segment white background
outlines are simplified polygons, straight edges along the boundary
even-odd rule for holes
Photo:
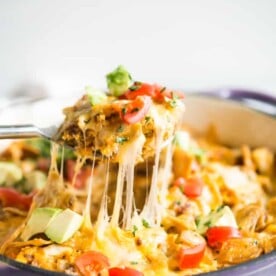
[[[119,64],[123,64],[132,74],[135,79],[164,84],[168,86],[190,90],[199,90],[220,87],[239,87],[255,89],[272,93],[276,92],[276,0],[190,0],[151,1],[97,0],[86,1],[80,0],[0,0],[0,90],[1,96],[14,93],[18,88],[28,85],[40,86],[52,95],[80,94],[85,85],[104,87],[104,75]]]

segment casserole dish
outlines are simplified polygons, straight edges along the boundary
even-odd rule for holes
[[[186,112],[183,120],[195,130],[203,133],[207,127],[211,124],[215,125],[219,141],[228,145],[240,145],[244,143],[254,146],[259,146],[264,145],[276,151],[276,120],[272,117],[275,113],[276,100],[272,97],[266,96],[256,93],[248,91],[228,90],[226,94],[225,90],[214,93],[203,94],[199,93],[186,97]],[[205,274],[208,275],[229,275],[234,273],[241,275],[257,275],[260,273],[267,275],[271,275],[275,273],[276,265],[276,256],[275,251],[249,262],[248,262],[222,270],[215,272]],[[1,257],[3,261],[15,267],[21,268],[35,273],[49,275],[62,275],[59,273],[54,273],[26,265]],[[25,272],[10,270],[10,268],[4,268],[3,273],[7,273],[11,272],[15,275],[26,275]],[[251,109],[242,104],[219,98],[231,99],[241,102],[250,102]],[[269,115],[265,114],[267,108],[260,110],[261,106],[270,106],[269,111]],[[257,111],[253,110],[252,107],[260,109]]]

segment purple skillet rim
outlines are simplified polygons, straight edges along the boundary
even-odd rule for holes
[[[272,105],[276,105],[276,97],[271,94],[270,94],[263,92],[254,91],[252,90],[240,89],[222,88],[224,89],[219,89],[205,92],[208,96],[208,94],[224,99],[232,99],[236,100],[251,99],[261,102],[264,102]]]
[[[214,98],[220,100],[230,100],[244,105],[256,111],[258,111],[270,116],[276,117],[276,96],[262,92],[252,91],[254,90],[239,89],[224,88],[208,91],[201,91],[193,93],[189,93],[189,96],[193,96],[204,97]]]

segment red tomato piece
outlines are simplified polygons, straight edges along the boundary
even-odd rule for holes
[[[89,276],[94,272],[99,272],[104,269],[108,268],[110,266],[108,258],[106,256],[99,252],[93,251],[88,251],[76,258],[75,263],[77,267],[81,274],[85,276]]]
[[[202,192],[203,188],[203,183],[201,179],[197,178],[189,178],[184,185],[183,190],[184,188],[184,194],[189,197],[192,198],[200,196]]]
[[[162,102],[166,99],[165,98],[171,99],[175,97],[175,98],[180,99],[184,99],[184,94],[182,92],[176,91],[171,90],[166,88],[167,87],[162,87],[159,85],[154,85],[155,92],[154,95],[156,101]]]
[[[135,99],[139,96],[149,96],[153,98],[154,98],[155,94],[155,89],[153,85],[145,83],[140,83],[136,82],[126,93],[122,95],[122,97],[131,100]]]
[[[48,158],[40,157],[37,162],[37,168],[42,171],[47,173],[49,170],[51,161],[50,158]]]
[[[132,100],[137,98],[139,96],[149,96],[154,100],[159,102],[163,102],[166,98],[171,99],[174,97],[179,99],[183,99],[184,98],[184,94],[178,91],[173,91],[159,85],[155,84],[142,83],[136,82],[127,92],[120,97],[120,98]]]
[[[204,243],[202,243],[190,248],[182,248],[179,253],[179,267],[180,269],[193,268],[198,266],[202,259],[203,258],[206,246],[206,244]]]
[[[83,167],[78,173],[76,176],[75,180],[74,185],[75,188],[80,189],[85,188],[85,185],[87,180],[91,175],[91,170],[93,170],[89,167]],[[74,178],[75,172],[76,161],[68,159],[66,162],[65,176],[68,181],[72,183]]]
[[[12,188],[1,187],[0,190],[0,205],[2,205],[4,207],[14,207],[23,210],[28,210],[30,207],[33,199],[34,193],[27,195],[19,193],[19,192]]]
[[[108,270],[109,272],[109,276],[141,276],[145,275],[143,273],[139,271],[128,267],[122,268],[117,267],[113,267]]]
[[[187,180],[181,176],[174,181],[174,185],[175,185],[181,188],[186,196],[190,198],[194,198],[199,196],[202,194],[203,186],[204,186],[203,181],[199,178],[188,178]]]
[[[210,228],[209,228],[206,233],[207,241],[209,246],[215,248],[219,248],[223,242],[229,239],[234,238],[241,238],[242,236],[240,232],[237,228],[228,226],[215,226]]]
[[[122,110],[121,116],[124,122],[128,124],[132,124],[136,123],[140,121],[145,117],[149,110],[151,106],[152,102],[151,98],[148,96],[140,96],[138,97],[130,103],[124,108]]]

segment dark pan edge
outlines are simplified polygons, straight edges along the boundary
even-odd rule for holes
[[[264,275],[276,275],[276,250],[275,250],[267,254],[261,255],[260,257],[232,266],[215,271],[206,273],[198,274],[203,276],[230,276],[237,275],[241,276],[250,275],[260,275],[260,273]],[[20,269],[25,271],[29,271],[41,275],[60,276],[71,275],[63,273],[52,271],[47,270],[19,262],[9,258],[3,255],[0,255],[0,261],[7,264],[11,267]]]
[[[67,274],[59,272],[52,271],[44,269],[30,265],[16,261],[12,259],[0,254],[0,261],[6,264],[11,267],[20,269],[25,271],[29,271],[40,275],[59,276],[66,276],[71,274]]]
[[[248,261],[235,265],[215,271],[206,273],[199,274],[199,275],[210,276],[230,276],[237,275],[241,276],[250,275],[260,275],[260,273],[264,275],[276,275],[276,250],[273,250],[272,252],[265,254],[262,255],[257,258]]]

